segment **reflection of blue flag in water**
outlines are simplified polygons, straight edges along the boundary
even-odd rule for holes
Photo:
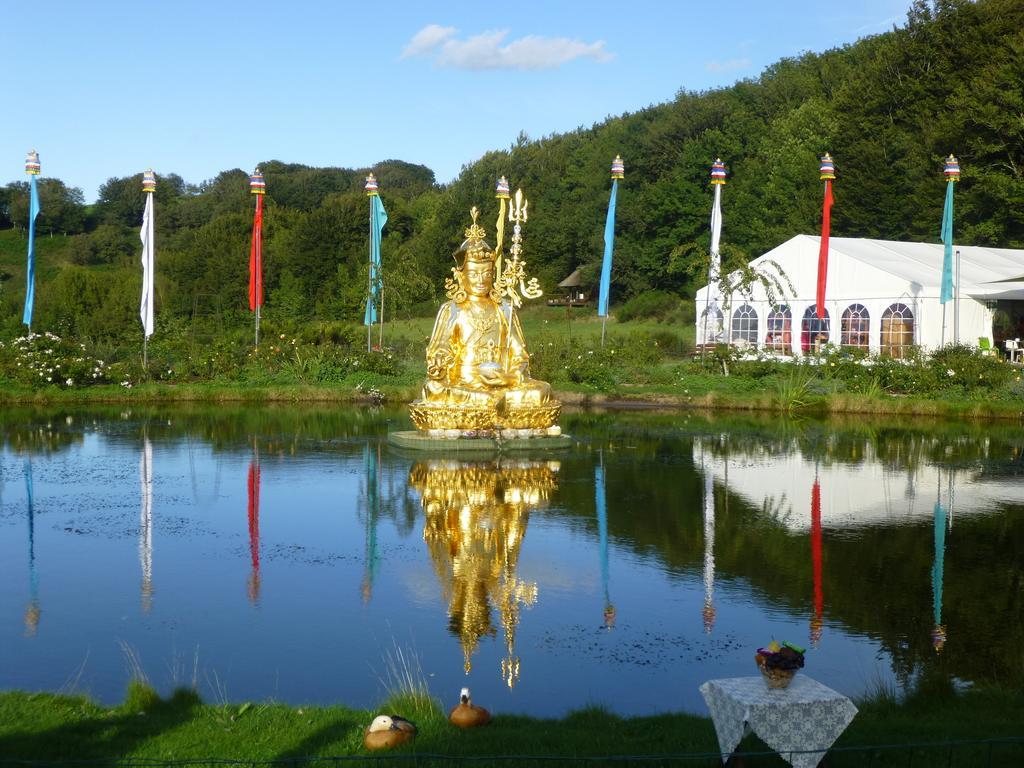
[[[35,222],[40,212],[40,206],[36,178],[33,174],[30,178],[30,201],[27,262],[27,282],[26,295],[22,322],[26,325],[31,326],[34,306],[34,244]]]
[[[362,592],[364,601],[369,601],[372,595],[372,589],[377,567],[378,559],[376,533],[379,508],[379,477],[378,466],[379,456],[374,457],[368,443],[364,448],[364,465],[366,481],[366,531],[364,577],[362,584]]]
[[[608,309],[610,285],[610,277],[612,265],[614,242],[616,198],[617,194],[617,180],[613,179],[609,206],[606,221],[604,236],[605,246],[600,279],[598,310],[598,316],[605,318],[608,314]]]
[[[940,302],[944,304],[953,299],[953,213],[954,205],[953,201],[954,189],[954,183],[949,181],[947,187],[941,231],[941,235],[944,245],[944,251],[943,266],[940,295]]]
[[[34,493],[32,468],[30,459],[26,458],[24,462],[28,515],[28,551],[30,602],[25,614],[26,635],[30,636],[34,635],[38,627],[41,612],[38,603],[38,578],[35,566],[34,547]]]
[[[938,501],[934,509],[934,561],[932,574],[934,623],[937,628],[941,625],[944,556],[945,538],[947,517],[946,512]]]
[[[595,466],[595,502],[598,524],[601,576],[605,606],[604,607],[604,624],[610,630],[614,625],[616,612],[609,595],[609,545],[605,479],[603,464]]]
[[[388,217],[379,195],[375,194],[370,196],[371,204],[370,227],[369,291],[364,318],[364,325],[371,325],[377,322],[377,303],[380,297],[381,287],[381,238],[382,230],[387,221]]]

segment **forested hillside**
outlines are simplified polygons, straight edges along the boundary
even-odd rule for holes
[[[917,0],[902,27],[839,49],[778,61],[758,78],[706,93],[679,92],[671,101],[568,133],[535,140],[523,136],[508,150],[496,150],[465,166],[454,183],[439,186],[429,168],[390,159],[369,169],[314,168],[271,161],[260,164],[266,178],[265,253],[268,318],[281,322],[359,321],[365,293],[368,205],[361,186],[368,170],[376,173],[389,217],[382,247],[387,311],[431,313],[474,203],[483,209],[483,225],[493,233],[495,179],[503,174],[531,200],[525,239],[527,263],[548,290],[579,265],[592,280],[599,266],[611,160],[618,152],[627,164],[619,195],[613,303],[655,287],[688,296],[699,281],[692,270],[708,240],[709,166],[716,156],[724,159],[731,173],[724,194],[723,252],[730,259],[753,257],[799,232],[813,233],[819,224],[821,191],[817,157],[827,149],[837,162],[833,235],[938,241],[943,199],[942,159],[952,151],[960,158],[964,176],[957,192],[956,229],[958,242],[1024,248],[1024,3],[1020,0]],[[141,280],[138,231],[143,205],[141,174],[104,183],[95,204],[86,206],[81,192],[45,175],[41,181],[35,328],[109,340],[138,335],[137,305]],[[248,249],[253,205],[246,171],[234,169],[195,186],[157,167],[157,321],[228,327],[245,322]],[[19,334],[23,300],[27,183],[19,181],[0,189],[0,336]]]

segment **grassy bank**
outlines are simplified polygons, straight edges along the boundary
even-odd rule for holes
[[[913,349],[907,358],[866,357],[863,351],[832,347],[803,358],[782,358],[766,353],[743,353],[723,345],[700,356],[693,355],[693,327],[679,318],[659,322],[647,319],[608,323],[606,342],[602,345],[602,323],[595,318],[539,306],[523,312],[523,325],[531,346],[531,376],[551,383],[560,401],[576,405],[636,404],[783,413],[907,415],[959,418],[1024,418],[1024,370],[968,347],[949,347],[928,353]],[[0,403],[175,402],[407,402],[417,396],[425,375],[424,351],[433,320],[420,317],[390,323],[383,350],[367,351],[364,327],[325,323],[291,327],[267,325],[263,343],[254,350],[249,330],[226,330],[205,338],[184,326],[163,328],[151,339],[145,367],[137,345],[117,346],[43,334],[0,341]]]
[[[362,745],[362,731],[376,713],[339,707],[294,707],[276,703],[204,704],[194,692],[182,690],[163,700],[144,685],[133,683],[123,706],[103,708],[82,697],[6,691],[0,697],[0,762],[122,759],[267,761],[319,756],[355,756],[367,754]],[[414,718],[421,732],[413,744],[396,750],[425,765],[445,763],[430,757],[471,758],[472,765],[489,765],[486,756],[505,756],[494,764],[508,765],[508,756],[544,756],[570,759],[603,756],[697,755],[717,752],[717,741],[710,719],[681,713],[623,719],[596,708],[580,711],[559,719],[542,719],[498,713],[490,727],[464,732],[450,726],[437,702],[386,701],[378,712],[399,712]],[[860,713],[835,746],[846,748],[912,743],[919,744],[1024,735],[1024,693],[995,690],[955,693],[947,684],[918,692],[900,702],[885,694],[859,703]],[[952,765],[1012,765],[1024,761],[1024,741],[1011,745],[916,748],[915,764],[946,764],[947,754],[953,754]],[[908,765],[908,750],[840,750],[829,757],[829,765]],[[740,750],[761,751],[767,748],[755,737],[746,738]],[[746,761],[752,765],[784,765],[776,756]]]

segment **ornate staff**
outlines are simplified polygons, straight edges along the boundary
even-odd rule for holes
[[[714,190],[714,200],[710,222],[711,236],[709,259],[708,282],[701,345],[702,363],[707,342],[707,325],[710,318],[710,306],[712,302],[712,295],[719,286],[721,269],[720,244],[722,223],[721,204],[721,191],[726,182],[727,170],[719,157],[713,163],[710,175],[710,182]],[[717,341],[717,294],[715,300],[716,307],[715,336]]]
[[[155,223],[154,196],[156,185],[155,173],[150,169],[143,174],[142,188],[146,199],[140,235],[143,248],[141,258],[143,270],[140,309],[140,316],[144,332],[144,368],[148,368],[148,339],[154,331],[154,261],[155,239],[154,231]]]
[[[505,176],[501,176],[497,183],[495,196],[499,203],[499,212],[496,224],[496,245],[495,249],[496,257],[496,269],[495,274],[500,278],[502,274],[502,250],[504,235],[504,227],[508,200],[510,199],[509,185]]]
[[[29,335],[31,335],[31,329],[34,304],[34,245],[35,221],[40,211],[40,207],[36,177],[41,174],[41,169],[38,152],[32,150],[27,155],[25,166],[25,171],[30,177],[30,201],[27,260],[27,282],[26,295],[23,316],[23,323],[28,326]]]
[[[252,234],[250,257],[250,266],[249,302],[250,310],[255,312],[255,345],[258,349],[260,314],[260,309],[263,303],[262,256],[262,201],[266,191],[266,187],[263,175],[257,166],[250,178],[250,193],[256,196],[256,204]]]
[[[523,298],[532,299],[538,298],[543,294],[535,277],[527,279],[525,269],[525,260],[521,260],[522,250],[522,225],[528,220],[528,203],[523,194],[521,189],[517,189],[513,203],[508,212],[508,220],[514,224],[510,257],[505,265],[499,281],[499,295],[508,299],[508,334],[503,367],[506,372],[510,371],[513,312],[521,306]]]

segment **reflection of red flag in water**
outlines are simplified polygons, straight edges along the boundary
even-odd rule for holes
[[[249,581],[249,598],[254,601],[259,597],[259,505],[260,483],[260,469],[257,458],[252,458],[248,474],[248,523],[252,570]]]
[[[812,643],[817,644],[821,637],[823,623],[822,556],[821,496],[820,484],[816,478],[812,487],[811,510],[811,544],[814,599],[814,616],[811,622],[811,637]]]
[[[263,304],[262,261],[262,194],[256,194],[256,206],[253,223],[249,270],[250,274],[249,285],[249,305],[251,312]]]

